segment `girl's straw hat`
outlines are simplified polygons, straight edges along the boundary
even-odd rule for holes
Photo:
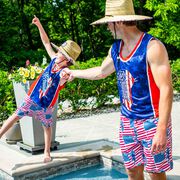
[[[81,52],[81,49],[79,45],[75,42],[71,40],[68,40],[66,41],[59,47],[52,43],[51,43],[54,48],[59,51],[70,61],[74,64],[75,64],[76,59],[77,59]]]
[[[92,23],[91,24],[91,25],[102,24],[110,22],[125,21],[134,21],[147,20],[152,19],[152,17],[140,15],[135,15],[135,13],[132,0],[106,0],[106,6],[105,13],[105,17],[98,20]]]

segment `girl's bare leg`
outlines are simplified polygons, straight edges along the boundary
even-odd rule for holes
[[[10,127],[12,127],[13,124],[21,118],[19,117],[14,113],[3,123],[3,125],[0,130],[0,138],[5,134]]]
[[[43,125],[44,133],[45,144],[44,153],[44,162],[46,163],[51,161],[52,160],[50,154],[51,141],[52,133],[52,127],[44,127]]]

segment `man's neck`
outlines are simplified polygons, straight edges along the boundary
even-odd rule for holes
[[[141,36],[143,32],[142,32],[135,26],[131,27],[128,27],[123,29],[122,32],[122,36],[121,40],[122,39],[124,43],[124,48],[129,52],[131,52],[133,48],[134,48]]]

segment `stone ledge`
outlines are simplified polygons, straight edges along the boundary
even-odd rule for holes
[[[38,172],[46,170],[50,168],[52,168],[60,166],[65,166],[69,164],[69,165],[73,163],[96,157],[98,157],[100,154],[98,152],[94,152],[92,151],[90,152],[77,152],[71,153],[73,152],[59,153],[52,153],[52,161],[48,163],[43,163],[42,158],[43,160],[43,156],[33,157],[29,158],[27,161],[22,164],[16,164],[14,168],[12,168],[12,171],[10,175],[14,177],[21,176],[22,176],[28,173]]]

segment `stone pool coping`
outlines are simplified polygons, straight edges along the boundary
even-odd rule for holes
[[[106,140],[101,139],[93,142],[88,143],[80,144],[76,146],[73,143],[71,147],[63,147],[58,150],[51,152],[52,158],[52,162],[48,163],[43,163],[43,154],[27,156],[28,155],[23,153],[12,148],[2,148],[1,149],[0,175],[0,179],[7,180],[23,180],[27,179],[36,180],[44,179],[49,176],[50,177],[55,176],[60,174],[64,174],[84,168],[100,164],[102,164],[106,167],[114,168],[122,173],[125,173],[125,171],[120,150],[118,143],[112,141]],[[180,164],[178,161],[174,161],[174,169],[167,173],[169,180],[178,180],[180,176]],[[145,179],[149,180],[148,176],[145,172]],[[2,147],[2,141],[0,145]]]
[[[65,174],[69,172],[96,165],[100,164],[100,163],[110,167],[114,165],[112,161],[117,163],[118,161],[121,165],[117,169],[122,166],[123,167],[122,163],[122,159],[119,155],[120,152],[119,145],[116,143],[105,140],[100,140],[94,142],[62,149],[56,150],[51,153],[52,157],[52,161],[48,163],[43,163],[43,154],[36,155],[28,157],[22,154],[17,151],[15,153],[13,149],[9,149],[9,156],[7,157],[3,156],[1,160],[0,167],[0,177],[9,180],[22,180],[27,178],[34,179],[42,179],[50,175],[52,176],[58,174]],[[2,154],[6,152],[2,152]]]

